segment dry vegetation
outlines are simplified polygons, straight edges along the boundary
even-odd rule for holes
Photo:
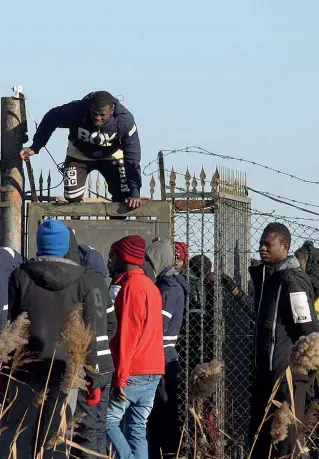
[[[264,417],[255,437],[255,442],[264,423],[271,420],[272,447],[276,448],[288,435],[288,429],[295,428],[297,433],[297,439],[294,454],[288,457],[294,459],[300,457],[305,453],[317,448],[318,441],[317,434],[319,427],[319,402],[315,401],[310,405],[303,422],[296,418],[293,400],[293,373],[305,374],[319,367],[319,333],[314,333],[306,337],[302,337],[294,346],[289,366],[285,373],[275,384],[265,411]],[[102,458],[111,458],[112,454],[105,456],[83,448],[72,441],[72,434],[81,422],[76,416],[67,423],[66,414],[70,393],[75,389],[85,389],[85,367],[92,336],[90,328],[85,326],[82,316],[82,310],[80,306],[71,312],[63,325],[57,345],[68,344],[69,363],[60,393],[64,400],[60,414],[60,425],[55,434],[48,439],[50,424],[44,437],[40,443],[40,434],[43,412],[50,388],[50,376],[55,357],[54,353],[44,389],[34,395],[33,403],[39,407],[39,412],[34,459],[42,459],[45,450],[49,449],[53,452],[61,444],[66,445],[67,451],[66,457],[71,457],[69,453],[71,447]],[[179,451],[176,457],[180,459],[181,446],[186,435],[191,444],[192,457],[196,459],[207,459],[217,457],[219,441],[228,441],[227,432],[220,432],[212,428],[212,418],[216,418],[211,400],[223,366],[216,360],[196,366],[189,380],[190,410],[194,419],[193,432],[188,432],[183,428]],[[6,399],[10,391],[10,385],[15,379],[15,371],[30,361],[36,361],[36,357],[27,353],[26,348],[29,338],[29,322],[26,314],[21,314],[13,324],[8,323],[0,335],[0,359],[2,363],[1,372],[5,372],[9,380],[5,395]],[[24,424],[25,413],[13,438],[8,459],[24,459],[17,447],[17,441],[23,429],[28,428]],[[275,399],[283,376],[287,379],[290,394],[288,400],[280,402]],[[8,404],[1,407],[0,420],[11,410],[18,393],[11,397]],[[0,430],[0,436],[5,430],[4,426]],[[247,458],[251,457],[254,444]]]
[[[66,415],[69,398],[72,389],[85,389],[85,368],[89,346],[92,339],[92,333],[89,327],[85,326],[82,316],[82,307],[73,308],[63,325],[57,345],[68,344],[69,363],[60,393],[63,401],[62,408],[59,414],[60,418],[59,428],[52,438],[48,437],[54,413],[58,403],[57,398],[46,433],[40,445],[40,435],[43,413],[49,391],[51,372],[55,357],[55,351],[53,356],[44,389],[34,395],[33,404],[39,407],[39,413],[35,444],[34,459],[42,459],[44,454],[45,450],[52,450],[53,455],[57,447],[62,444],[66,445],[67,452],[66,457],[70,457],[69,452],[71,447],[102,458],[111,459],[111,455],[101,455],[82,447],[71,441],[71,435],[82,420],[75,417],[67,423]],[[3,404],[0,413],[0,421],[4,419],[5,415],[10,412],[18,396],[18,389],[14,396],[11,396],[10,385],[15,379],[15,371],[28,363],[37,361],[35,357],[25,350],[29,340],[29,322],[27,314],[23,313],[12,323],[7,323],[0,335],[0,360],[2,364],[0,374],[9,377],[4,399],[7,399],[10,392],[10,399],[7,405]],[[20,424],[12,440],[8,459],[23,459],[23,451],[18,450],[17,443],[19,436],[28,426],[24,423],[27,412],[22,415]],[[5,432],[6,427],[1,427],[0,435]]]

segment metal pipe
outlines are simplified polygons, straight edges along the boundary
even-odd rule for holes
[[[165,173],[164,164],[164,156],[162,151],[161,150],[158,154],[158,159],[159,173],[160,183],[161,195],[161,199],[162,201],[166,201],[167,198],[166,193]]]

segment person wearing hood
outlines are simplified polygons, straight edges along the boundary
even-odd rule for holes
[[[174,245],[174,266],[177,272],[181,273],[181,274],[185,272],[187,270],[188,256],[188,247],[186,243],[182,242],[175,242]]]
[[[25,351],[31,353],[32,359],[25,362],[14,374],[16,380],[10,382],[9,402],[15,399],[7,415],[0,439],[0,459],[7,459],[10,454],[10,446],[14,438],[18,451],[23,451],[24,459],[31,459],[39,453],[41,447],[44,447],[43,459],[65,457],[66,444],[60,444],[55,452],[50,446],[47,450],[43,443],[50,440],[59,431],[61,420],[60,413],[67,396],[61,389],[61,384],[67,384],[65,376],[72,363],[69,356],[67,343],[57,345],[66,320],[71,320],[70,314],[81,305],[81,312],[85,324],[90,327],[94,337],[96,332],[96,310],[92,288],[92,275],[79,264],[64,258],[69,249],[70,235],[68,228],[59,220],[46,220],[39,227],[37,233],[37,257],[24,263],[12,273],[9,283],[8,317],[10,321],[16,320],[21,313],[26,313],[30,324],[30,337]],[[86,362],[88,368],[97,368],[97,350],[96,341],[92,340],[89,346]],[[48,389],[41,417],[40,428],[38,433],[38,424],[41,411],[41,403],[36,403],[36,397],[43,393],[49,373]],[[87,378],[91,378],[91,371],[85,369]],[[17,430],[21,431],[15,440]]]
[[[152,266],[156,276],[156,284],[160,291],[163,299],[162,311],[164,336],[163,336],[165,359],[165,374],[162,378],[156,396],[153,410],[150,417],[148,427],[150,439],[151,451],[151,455],[152,459],[159,459],[162,457],[176,457],[181,435],[181,428],[178,416],[178,376],[179,372],[178,355],[176,346],[183,319],[186,299],[188,292],[188,285],[183,275],[179,275],[173,267],[174,261],[174,254],[172,246],[168,240],[163,241],[156,241],[149,246],[146,253],[146,259]]]
[[[8,247],[2,246],[4,247],[0,247],[0,330],[2,330],[7,323],[8,309],[8,284],[11,273],[18,267],[22,264],[23,260],[21,255],[16,251]],[[7,378],[4,374],[0,374],[0,405],[1,403],[6,391],[7,382]],[[0,363],[0,369],[1,367],[1,361]]]
[[[318,316],[319,312],[319,249],[314,246],[314,241],[308,240],[296,251],[295,255],[298,259],[302,268],[303,268],[309,277],[311,281],[314,290],[315,298],[315,309]]]
[[[105,427],[111,382],[114,369],[112,356],[109,347],[109,342],[116,333],[116,324],[117,324],[115,312],[106,283],[107,271],[103,256],[95,249],[86,245],[78,245],[73,231],[69,229],[70,233],[70,248],[67,256],[79,261],[82,266],[93,273],[91,284],[93,289],[94,299],[96,310],[96,331],[98,375],[99,381],[98,383],[99,387],[96,391],[100,399],[99,403],[92,403],[93,394],[89,399],[87,391],[79,390],[78,395],[75,416],[82,419],[74,434],[73,441],[77,444],[85,448],[98,453],[106,455],[106,444]],[[89,459],[94,459],[96,456],[76,448],[72,448],[70,453],[80,458]]]
[[[81,100],[76,100],[54,108],[45,114],[34,136],[32,145],[21,150],[20,155],[23,160],[27,160],[44,148],[54,131],[58,128],[64,128],[69,129],[67,156],[64,165],[64,195],[66,200],[70,202],[81,202],[85,192],[85,184],[88,174],[95,169],[100,172],[108,184],[108,188],[113,201],[125,202],[129,208],[134,209],[140,206],[141,171],[140,170],[141,150],[138,132],[133,116],[113,95],[106,91],[97,91],[89,94]]]
[[[288,256],[291,240],[291,235],[287,227],[280,223],[270,223],[265,229],[261,237],[259,248],[262,264],[250,267],[250,273],[254,285],[256,317],[255,326],[255,359],[256,373],[251,404],[250,442],[252,446],[257,430],[262,422],[268,402],[274,386],[279,377],[284,374],[289,364],[289,360],[293,344],[301,337],[319,331],[318,323],[314,309],[314,295],[310,279],[301,267],[297,258]],[[307,390],[311,376],[294,373],[293,377],[295,412],[297,418],[302,422],[304,416]],[[268,419],[263,425],[253,450],[252,458],[268,459],[271,445],[271,419]],[[271,458],[287,456],[292,454],[296,445],[296,426],[294,422],[289,428],[287,437],[272,449]],[[274,399],[280,402],[287,401],[291,406],[290,393],[285,376]],[[268,414],[274,412],[272,407]]]

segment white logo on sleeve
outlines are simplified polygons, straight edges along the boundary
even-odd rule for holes
[[[136,125],[134,124],[131,130],[128,132],[130,138],[137,130]]]
[[[114,303],[117,296],[121,288],[121,286],[112,284],[110,287],[109,291],[112,302]]]
[[[305,292],[294,292],[290,294],[290,299],[293,317],[294,323],[298,324],[299,323],[304,323],[311,322],[312,320],[310,309],[307,296]]]

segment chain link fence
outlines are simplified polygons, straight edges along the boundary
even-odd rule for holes
[[[254,338],[254,296],[248,269],[250,265],[259,259],[258,252],[259,241],[262,233],[267,224],[274,221],[284,223],[290,229],[292,236],[291,255],[299,248],[305,240],[310,239],[319,244],[319,228],[305,224],[303,220],[252,210],[248,197],[239,192],[237,196],[212,191],[211,199],[215,203],[209,207],[205,207],[202,193],[185,195],[183,205],[172,200],[175,211],[173,215],[174,241],[185,242],[188,246],[188,267],[185,274],[190,282],[190,292],[178,347],[181,370],[179,398],[180,404],[180,422],[184,427],[182,457],[195,457],[194,450],[198,458],[234,459],[247,457],[251,385],[254,377]],[[216,358],[222,363],[222,371],[212,398],[204,402],[199,411],[199,422],[202,427],[196,431],[193,413],[190,409],[191,405],[189,379],[193,371],[198,364],[211,361]]]

